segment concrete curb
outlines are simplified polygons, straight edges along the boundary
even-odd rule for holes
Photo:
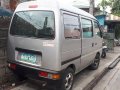
[[[106,67],[99,75],[94,78],[91,82],[86,85],[87,86],[82,89],[84,90],[92,90],[93,88],[99,81],[99,80],[110,70]]]
[[[119,57],[120,57],[119,55],[108,67],[104,68],[104,70],[98,75],[90,82],[82,89],[85,90],[92,90],[95,86],[100,80],[108,71],[112,69],[119,63],[120,59]]]
[[[112,69],[119,63],[120,59],[120,58],[119,56],[116,60],[111,63],[108,67],[108,69]]]

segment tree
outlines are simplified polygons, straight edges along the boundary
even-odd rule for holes
[[[113,14],[119,16],[120,16],[120,0],[114,0],[112,7],[112,11],[111,9],[112,13]]]
[[[102,0],[100,4],[99,5],[104,9],[108,8],[106,7],[109,6],[111,5],[110,0],[109,1],[107,0]]]
[[[114,27],[115,33],[115,38],[118,39],[120,38],[120,24],[116,24],[115,29]]]
[[[90,0],[90,2],[89,13],[93,15],[94,13],[94,0]]]
[[[98,5],[100,6],[104,9],[102,10],[106,10],[106,9],[109,5],[112,9],[111,10],[112,14],[119,16],[120,16],[120,0],[102,0],[100,4]]]

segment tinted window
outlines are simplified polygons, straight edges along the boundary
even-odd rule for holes
[[[69,14],[64,14],[64,34],[65,38],[77,39],[80,38],[80,33],[79,24],[79,20],[77,16],[67,15]]]
[[[89,38],[93,37],[93,29],[92,22],[93,21],[89,20],[82,18],[81,20],[83,32],[83,37],[85,38]]]
[[[42,38],[46,38],[53,39],[55,35],[54,22],[54,13],[49,11],[24,11],[20,12],[17,12],[14,17],[13,20],[11,27],[10,33],[13,35],[16,35],[29,37]]]
[[[101,36],[101,32],[99,26],[97,22],[94,22],[94,28],[95,34],[99,36],[100,38]]]

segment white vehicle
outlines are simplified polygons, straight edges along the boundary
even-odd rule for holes
[[[20,77],[30,77],[36,79],[38,79],[44,82],[48,85],[52,85],[52,84],[58,88],[56,89],[65,90],[71,90],[73,85],[74,75],[79,72],[85,68],[89,66],[92,69],[97,69],[99,65],[101,53],[102,53],[102,37],[98,22],[95,17],[84,11],[71,6],[64,5],[55,0],[39,0],[37,1],[31,1],[22,3],[18,5],[13,15],[13,16],[9,30],[8,47],[8,64],[11,69]]]

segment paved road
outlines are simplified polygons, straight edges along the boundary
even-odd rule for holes
[[[120,61],[119,64],[113,69],[108,72],[100,81],[94,88],[93,90],[120,90]]]

